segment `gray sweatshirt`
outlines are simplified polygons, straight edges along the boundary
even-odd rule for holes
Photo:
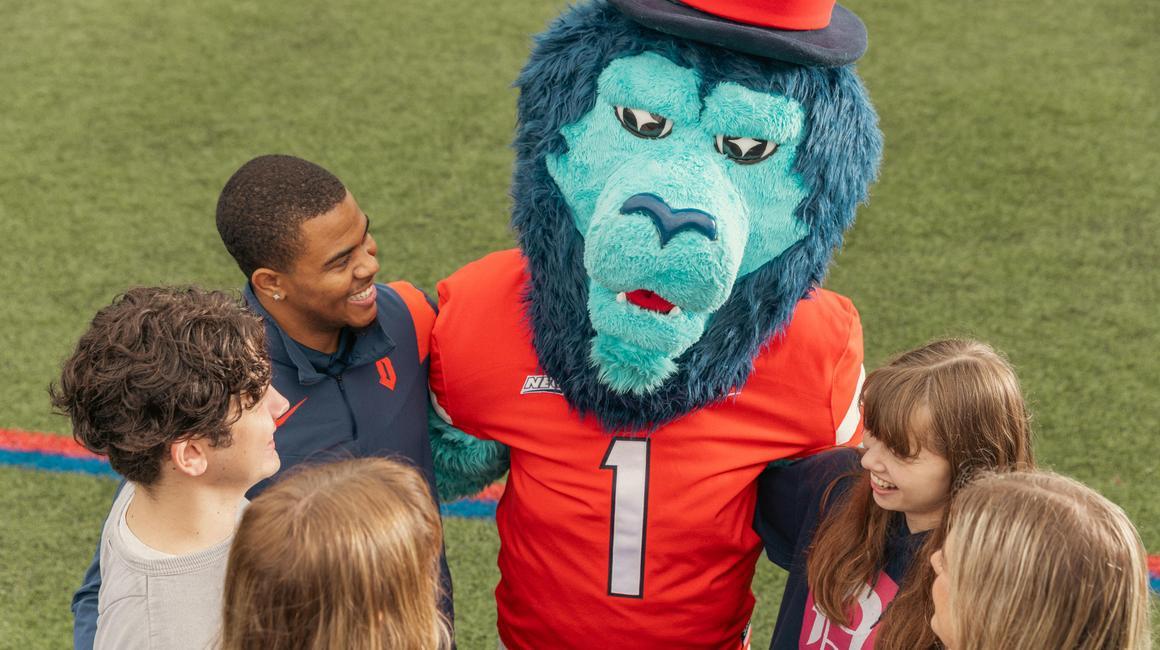
[[[101,582],[98,600],[98,613],[95,650],[202,650],[211,646],[217,640],[220,626],[222,593],[231,538],[202,551],[184,555],[168,555],[150,548],[135,537],[124,522],[127,509],[135,493],[135,485],[129,481],[121,491],[104,525],[100,555]]]

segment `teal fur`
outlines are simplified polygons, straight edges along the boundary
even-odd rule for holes
[[[657,54],[647,52],[640,55],[616,59],[607,66],[598,81],[598,97],[609,105],[623,105],[658,113],[683,124],[692,124],[697,120],[701,109],[699,98],[701,79],[694,70],[680,66]]]
[[[614,390],[625,393],[641,394],[651,390],[662,381],[659,377],[664,378],[676,371],[675,361],[669,355],[626,343],[616,337],[598,333],[592,342],[591,357],[600,369],[600,379]]]
[[[462,432],[446,422],[430,408],[428,417],[431,446],[437,489],[440,500],[447,502],[474,495],[506,473],[509,466],[509,453],[507,447],[497,442],[480,440]]]
[[[715,167],[695,164],[695,159],[667,168],[650,160],[634,166],[632,175],[616,175],[607,185],[585,237],[585,266],[592,281],[615,292],[644,288],[658,293],[687,311],[712,313],[726,300],[741,263],[746,241],[745,225],[747,221],[743,199],[731,189],[724,174]],[[718,219],[718,236],[715,242],[698,233],[686,231],[678,234],[662,248],[659,235],[650,218],[639,214],[622,215],[619,208],[627,198],[642,191],[662,196],[674,208],[699,207],[710,202],[716,206],[711,211]],[[684,158],[688,155],[679,154],[673,158]]]
[[[801,106],[795,101],[784,96],[755,92],[733,82],[722,82],[714,87],[705,100],[705,107],[700,119],[704,129],[711,133],[721,133],[736,137],[748,137],[773,140],[782,144],[796,146],[801,139],[804,116]]]
[[[796,305],[820,285],[877,172],[883,144],[870,98],[852,66],[833,68],[805,67],[746,55],[645,28],[603,0],[573,4],[535,40],[533,51],[520,74],[511,224],[528,265],[529,279],[524,298],[536,356],[544,372],[555,379],[570,407],[581,417],[595,417],[607,431],[623,435],[643,435],[720,399],[745,384],[753,370],[753,360],[790,321]],[[676,75],[698,82],[698,92],[670,96],[699,102],[727,84],[736,84],[757,94],[791,98],[804,112],[799,143],[774,155],[791,156],[792,170],[807,192],[792,214],[809,228],[804,237],[763,265],[753,268],[769,253],[752,234],[728,299],[708,318],[703,335],[675,360],[676,371],[653,389],[637,393],[609,387],[609,374],[592,361],[593,343],[598,334],[590,320],[589,294],[593,283],[585,264],[586,234],[608,170],[599,168],[618,152],[580,154],[577,147],[593,115],[613,118],[609,97],[599,98],[602,75],[615,65],[659,65],[657,55],[672,63],[670,76],[633,74],[649,80],[642,92]],[[786,178],[762,180],[747,190],[762,200],[796,186]],[[761,175],[771,167],[772,159],[743,170]],[[675,132],[690,128],[674,112]],[[777,217],[780,209],[770,214],[750,215],[751,221]],[[699,152],[713,151],[707,135]],[[604,83],[606,93],[626,85]],[[781,222],[791,239],[795,226]],[[742,169],[733,169],[729,176],[742,179]],[[607,146],[620,146],[624,139],[609,140]]]
[[[760,208],[757,214],[751,212],[749,236],[739,276],[747,275],[774,258],[808,234],[808,227],[793,215],[794,210],[808,194],[805,184],[798,174],[793,171],[797,148],[801,141],[805,119],[803,109],[796,101],[782,96],[756,92],[734,83],[727,82],[717,85],[706,99],[702,122],[706,131],[730,136],[772,140],[779,143],[779,148],[769,159],[755,165],[727,165],[725,169],[751,209]]]
[[[615,117],[614,106],[621,105],[667,115],[665,111],[672,113],[679,124],[692,122],[701,109],[698,97],[699,79],[694,71],[681,67],[658,55],[646,53],[613,61],[599,77],[597,98],[594,108],[578,121],[560,129],[570,151],[560,156],[548,155],[546,162],[550,173],[567,198],[578,231],[583,235],[587,232],[596,207],[596,202],[614,171],[624,161],[645,159],[655,149],[649,145],[669,142],[677,133],[658,141],[643,140],[627,133]]]
[[[578,120],[561,128],[568,150],[546,158],[547,169],[569,205],[576,229],[584,239],[584,266],[590,279],[588,313],[595,333],[590,355],[602,381],[617,392],[641,394],[654,389],[677,370],[675,360],[701,338],[710,318],[730,297],[735,281],[772,260],[808,234],[808,228],[793,213],[809,192],[793,166],[804,129],[805,114],[798,102],[778,94],[758,92],[732,82],[716,83],[702,98],[702,81],[696,72],[651,52],[613,60],[599,76],[595,106]],[[699,209],[714,216],[718,235],[713,241],[694,231],[681,232],[664,246],[648,216],[619,213],[624,200],[640,192],[658,196],[674,209]],[[768,159],[754,165],[739,165],[715,150],[715,136],[765,138],[779,143],[779,149]],[[660,114],[674,122],[670,135],[660,139],[642,139],[627,131],[615,116],[616,105]],[[638,289],[654,291],[683,310],[677,317],[651,312],[614,300],[618,293]]]
[[[614,291],[593,283],[589,295],[589,313],[591,322],[601,324],[597,331],[597,338],[604,336],[614,337],[629,345],[645,350],[662,353],[671,358],[695,343],[703,331],[707,316],[704,312],[683,311],[678,315],[670,315],[653,312],[616,302]]]

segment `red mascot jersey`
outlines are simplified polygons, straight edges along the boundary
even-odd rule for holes
[[[434,398],[454,426],[476,437],[503,442],[511,450],[511,473],[497,511],[501,580],[496,590],[499,636],[508,649],[611,648],[744,648],[754,600],[750,587],[761,545],[753,529],[757,477],[769,461],[806,455],[836,444],[858,444],[861,434],[856,399],[862,375],[862,336],[858,314],[847,298],[821,289],[799,303],[786,334],[775,337],[755,361],[755,369],[739,393],[677,419],[645,438],[617,437],[603,430],[595,417],[579,418],[538,364],[522,299],[528,278],[525,262],[517,249],[492,254],[461,269],[439,285],[439,314],[432,334],[430,380]]]

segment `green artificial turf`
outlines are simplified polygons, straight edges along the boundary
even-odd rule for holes
[[[218,190],[232,171],[253,155],[284,151],[320,162],[343,178],[372,219],[385,279],[407,278],[430,290],[438,279],[482,253],[512,245],[507,220],[515,91],[510,87],[536,33],[564,4],[559,1],[396,3],[344,0],[330,2],[87,0],[23,3],[0,0],[5,29],[0,44],[0,307],[6,317],[0,327],[0,426],[67,433],[67,424],[50,412],[44,389],[93,312],[130,284],[180,283],[236,288],[242,279],[220,245],[211,218]],[[882,175],[835,265],[829,286],[852,297],[864,320],[868,368],[935,335],[975,335],[1006,351],[1017,366],[1034,409],[1039,456],[1043,464],[1082,479],[1125,507],[1152,552],[1160,552],[1160,402],[1157,398],[1160,296],[1160,94],[1156,4],[1125,0],[1032,2],[850,2],[870,28],[870,50],[859,66],[878,108],[887,144]],[[93,549],[113,484],[107,480],[0,468],[0,648],[60,648],[69,642],[68,600]],[[488,522],[448,521],[447,548],[454,572],[461,648],[494,648],[495,533]],[[773,625],[780,575],[762,561],[754,646],[762,647]]]

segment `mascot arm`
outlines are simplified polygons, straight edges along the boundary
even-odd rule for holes
[[[429,427],[437,490],[442,501],[447,502],[475,494],[491,483],[503,476],[509,465],[509,456],[507,447],[501,443],[479,439],[466,434],[445,421],[438,413],[434,404],[429,411]]]
[[[446,279],[438,287],[440,315],[431,331],[430,342],[429,386],[431,399],[428,420],[436,484],[440,499],[445,502],[473,495],[504,475],[509,468],[509,450],[504,444],[484,438],[471,423],[479,415],[462,408],[455,410],[461,400],[457,400],[455,392],[463,389],[449,368],[457,351],[472,350],[474,345],[453,345],[475,340],[475,328],[459,329],[462,319],[457,320],[454,308],[445,310],[448,292]]]
[[[508,450],[502,444],[475,439],[449,424],[450,418],[440,409],[436,400],[441,397],[435,387],[444,385],[441,381],[432,382],[432,404],[428,411],[429,432],[437,490],[442,501],[449,501],[473,495],[504,474],[508,467]],[[389,285],[405,303],[414,324],[420,357],[430,359],[431,377],[441,378],[440,350],[433,332],[438,318],[438,305],[424,292],[407,282],[399,281]]]

